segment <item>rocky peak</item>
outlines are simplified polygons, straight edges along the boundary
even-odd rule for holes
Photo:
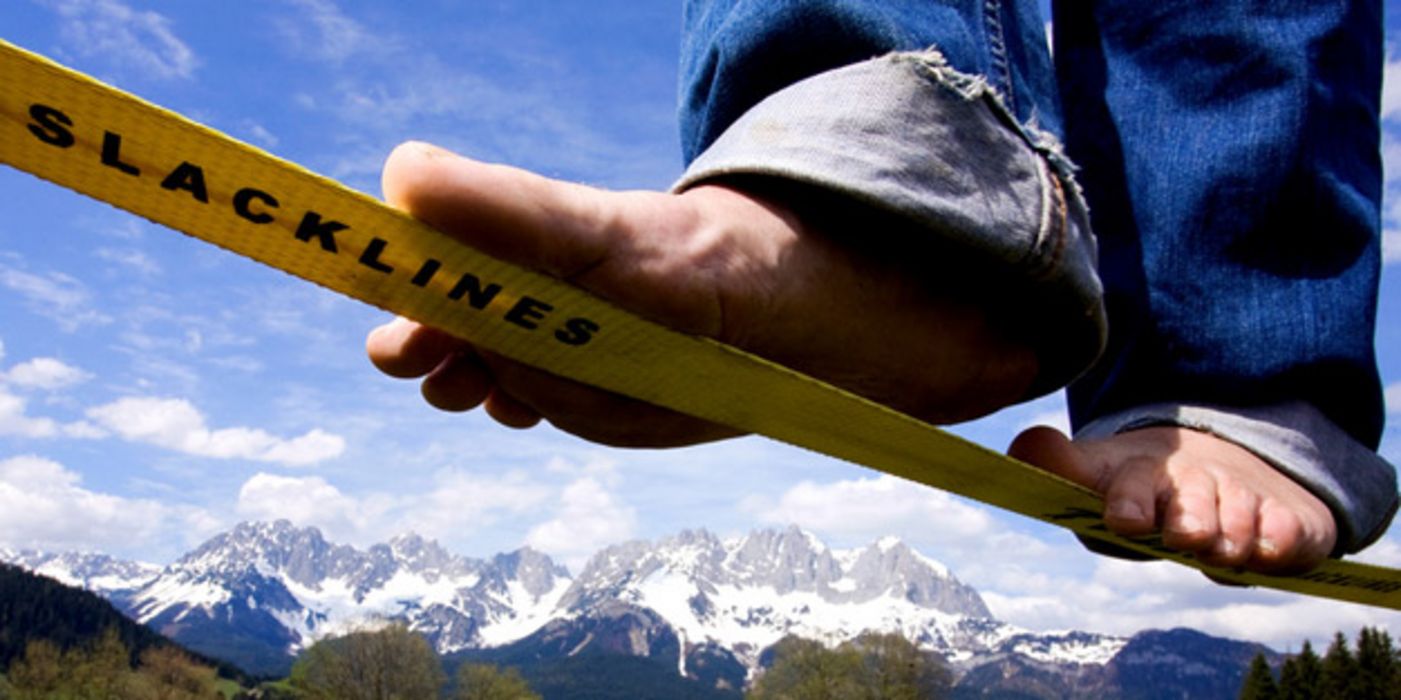
[[[732,574],[747,585],[759,585],[771,587],[780,594],[796,591],[813,591],[842,577],[842,567],[829,549],[814,536],[794,526],[785,529],[757,531],[744,538],[731,552],[726,564]]]
[[[538,598],[554,589],[558,580],[569,578],[568,570],[563,566],[555,563],[546,555],[528,547],[524,547],[511,553],[499,554],[493,557],[489,568],[494,571],[503,580],[518,580],[523,588],[530,594]]]

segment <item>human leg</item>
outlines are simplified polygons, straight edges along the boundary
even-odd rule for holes
[[[1211,559],[1275,571],[1305,566],[1327,555],[1335,538],[1318,528],[1321,507],[1336,520],[1338,551],[1354,551],[1380,535],[1396,506],[1395,471],[1374,453],[1380,427],[1380,390],[1372,348],[1377,276],[1380,179],[1377,110],[1380,75],[1380,8],[1378,2],[1154,2],[1065,2],[1056,7],[1056,55],[1066,113],[1066,147],[1081,166],[1099,240],[1111,331],[1106,358],[1070,390],[1072,413],[1085,449],[1075,450],[1041,434],[1018,442],[1015,453],[1114,494],[1119,479],[1146,479],[1155,487],[1135,500],[1143,517],[1118,522],[1127,533],[1148,524],[1200,533],[1177,541]],[[1171,451],[1151,439],[1156,467],[1149,476],[1102,456],[1104,443],[1134,440],[1135,429],[1165,426],[1211,436],[1211,441],[1177,439]],[[1195,477],[1179,478],[1184,450],[1198,455],[1185,463],[1230,466],[1232,486],[1209,500],[1184,496]],[[1278,508],[1292,513],[1298,525],[1264,539],[1258,535]],[[1254,518],[1221,516],[1244,500],[1255,500]],[[1198,501],[1191,528],[1181,520],[1183,498]],[[1253,460],[1229,456],[1234,445],[1246,446]],[[1280,483],[1269,469],[1292,477]]]
[[[978,416],[1069,379],[1098,351],[1101,320],[1079,196],[1048,142],[1009,110],[1050,122],[1054,109],[1030,85],[1021,55],[1045,55],[1043,42],[1028,50],[1017,18],[1035,4],[962,1],[935,5],[947,20],[907,31],[891,20],[930,3],[757,2],[692,4],[688,17],[713,20],[729,29],[693,30],[696,56],[726,55],[732,44],[782,46],[785,32],[806,36],[807,53],[762,53],[688,74],[689,95],[704,83],[716,91],[703,104],[731,104],[717,95],[747,92],[742,83],[780,64],[788,77],[817,74],[799,84],[773,84],[771,97],[742,107],[716,135],[687,140],[706,146],[677,193],[607,193],[470,162],[412,145],[396,152],[386,169],[386,196],[413,214],[495,255],[564,276],[626,307],[683,330],[717,337],[927,419],[946,423]],[[675,444],[717,436],[714,426],[696,426],[492,357],[413,325],[398,324],[371,335],[369,349],[376,363],[395,376],[428,376],[423,389],[435,406],[465,409],[485,400],[488,411],[509,425],[526,425],[539,415],[586,437],[618,444]],[[937,44],[950,50],[887,56],[828,72],[830,61],[849,54],[822,50],[832,39],[860,44],[860,56]],[[1017,297],[1013,289],[1047,302],[1044,308],[989,314],[991,296]],[[700,131],[716,131],[717,113],[697,119],[690,108],[681,121]],[[1028,337],[1026,327],[1053,324],[1060,342]],[[736,38],[738,25],[759,31],[764,41]]]

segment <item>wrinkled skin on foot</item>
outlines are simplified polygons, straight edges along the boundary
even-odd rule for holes
[[[1244,448],[1209,434],[1185,428],[1164,426],[1129,431],[1103,440],[1071,441],[1055,430],[1038,426],[1019,435],[1008,450],[1010,455],[1039,466],[1104,495],[1106,524],[1112,531],[1125,536],[1141,536],[1160,531],[1167,547],[1192,553],[1208,564],[1224,567],[1241,567],[1263,573],[1296,573],[1314,567],[1333,551],[1337,531],[1330,510],[1321,500]]]
[[[935,261],[910,252],[905,241],[847,239],[839,241],[774,199],[720,185],[700,186],[682,193],[612,192],[548,179],[519,169],[474,162],[425,144],[407,143],[394,151],[384,169],[385,199],[428,224],[490,255],[558,277],[663,325],[729,343],[936,424],[982,417],[1022,398],[1037,374],[1034,352],[995,329],[975,295],[929,283]],[[1151,428],[1095,442],[1073,443],[1053,431],[1034,429],[1017,438],[1010,453],[1106,495],[1108,526],[1124,535],[1141,535],[1161,529],[1168,546],[1196,553],[1211,563],[1270,572],[1295,571],[1313,566],[1331,551],[1336,531],[1326,506],[1249,452],[1212,436],[1174,428]],[[591,441],[618,446],[677,446],[729,437],[735,431],[533,369],[412,321],[398,319],[371,332],[366,344],[372,363],[390,376],[420,379],[424,399],[444,411],[481,408],[502,425],[525,429],[543,420]]]
[[[933,293],[919,275],[920,261],[858,254],[838,245],[779,204],[721,186],[700,186],[681,194],[606,191],[544,178],[518,169],[478,163],[423,144],[398,147],[386,164],[382,182],[387,201],[487,254],[561,278],[654,321],[685,332],[716,338],[932,422],[947,423],[975,418],[1012,403],[1025,394],[1038,369],[1033,352],[1000,336],[971,302]],[[527,427],[542,419],[592,441],[621,446],[672,446],[717,439],[733,431],[537,371],[410,321],[398,320],[373,332],[366,343],[371,360],[383,371],[397,377],[422,377],[425,400],[443,410],[466,410],[482,405],[493,418],[508,426]]]

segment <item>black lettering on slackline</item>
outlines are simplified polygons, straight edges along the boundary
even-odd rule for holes
[[[580,346],[586,344],[600,328],[598,324],[588,319],[582,318],[571,318],[564,323],[562,327],[555,331],[554,336],[561,343],[572,346]]]
[[[510,309],[505,315],[505,320],[528,330],[534,330],[538,328],[538,322],[544,319],[547,313],[552,310],[554,306],[528,296],[522,296]]]
[[[334,232],[350,228],[346,225],[335,220],[322,221],[320,213],[308,211],[304,216],[298,227],[295,236],[299,241],[308,242],[313,238],[317,238],[322,249],[335,254],[338,250],[334,237]]]
[[[431,258],[426,260],[410,281],[414,285],[420,287],[425,287],[433,277],[441,266],[441,262]]]
[[[257,224],[265,224],[273,221],[274,217],[265,211],[254,212],[250,206],[253,200],[259,200],[268,208],[276,208],[280,205],[277,199],[265,192],[252,188],[244,188],[237,191],[233,198],[233,208],[240,217]]]
[[[458,282],[448,294],[449,298],[455,301],[467,296],[469,304],[474,308],[482,311],[503,288],[498,284],[493,283],[482,287],[480,280],[474,275],[467,273],[460,278]]]
[[[170,191],[181,190],[186,190],[197,200],[204,203],[208,203],[208,194],[202,169],[198,166],[185,161],[175,168],[161,183],[161,187]]]
[[[29,115],[35,121],[28,126],[29,131],[43,142],[61,148],[67,148],[73,146],[76,140],[73,134],[67,127],[73,126],[73,120],[62,112],[52,107],[36,103],[31,105],[29,109]]]
[[[101,163],[127,174],[135,176],[140,174],[140,170],[136,166],[120,161],[121,135],[108,131],[104,131],[103,143],[101,153]]]
[[[387,241],[376,237],[372,239],[365,250],[359,258],[358,262],[365,266],[382,273],[390,273],[395,269],[382,261],[378,258],[387,245]]]

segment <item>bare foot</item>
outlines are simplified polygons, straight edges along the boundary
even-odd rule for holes
[[[679,195],[651,192],[611,192],[549,179],[513,168],[475,162],[424,144],[410,143],[397,148],[386,163],[382,183],[388,202],[490,255],[565,279],[638,314],[681,331],[714,337],[927,420],[946,424],[983,415],[1023,398],[1038,370],[1034,353],[993,328],[974,293],[940,286],[949,261],[928,258],[905,239],[871,242],[888,232],[877,230],[840,242],[772,200],[722,186],[700,186]],[[560,428],[601,443],[629,446],[680,445],[728,436],[730,430],[565,380],[471,347],[469,343],[401,319],[371,332],[366,350],[377,367],[395,377],[424,377],[422,392],[429,403],[445,410],[467,410],[483,404],[490,415],[505,425],[524,428],[544,418]]]
[[[1125,432],[1105,439],[1072,442],[1057,431],[1039,426],[1020,434],[1008,449],[1010,455],[1041,467],[1104,495],[1106,526],[1124,536],[1141,536],[1161,531],[1164,544],[1179,551],[1190,552],[1208,564],[1225,567],[1242,567],[1262,573],[1292,573],[1311,569],[1332,552],[1337,532],[1331,513],[1321,500],[1246,449],[1207,433],[1179,427],[1154,427]]]

